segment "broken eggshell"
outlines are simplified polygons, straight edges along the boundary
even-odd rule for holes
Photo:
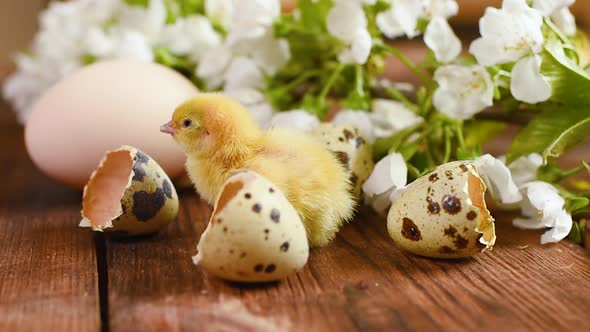
[[[358,129],[352,126],[346,125],[337,125],[330,123],[324,123],[312,130],[312,135],[319,141],[329,150],[336,155],[338,159],[344,166],[349,175],[349,179],[354,187],[354,195],[357,199],[360,198],[362,185],[372,172],[374,165],[371,145],[359,133]]]
[[[96,231],[116,232],[117,235],[130,236],[154,233],[163,228],[177,217],[179,205],[177,193],[168,176],[154,160],[140,150],[130,146],[123,146],[118,149],[107,152],[85,187],[83,197],[82,220],[78,226],[83,227],[89,227]]]
[[[398,197],[393,203],[388,213],[387,222],[389,234],[398,245],[407,250],[419,255],[438,258],[458,258],[471,256],[483,250],[492,248],[496,240],[494,220],[487,209],[484,198],[486,187],[472,162],[468,161],[458,161],[441,165],[433,171],[410,184]]]
[[[252,171],[243,171],[232,176],[226,181],[216,202],[214,210],[207,228],[202,235],[197,247],[198,253],[193,259],[194,263],[215,275],[226,280],[245,282],[263,282],[281,279],[303,267],[307,262],[309,250],[305,229],[301,220],[295,209],[280,190],[275,185],[265,178]]]

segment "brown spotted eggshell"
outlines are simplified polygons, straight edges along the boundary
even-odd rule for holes
[[[471,256],[485,249],[491,249],[495,241],[495,235],[493,219],[486,207],[484,197],[486,188],[474,165],[468,161],[458,161],[441,165],[433,171],[410,184],[397,198],[393,203],[388,213],[387,222],[389,234],[399,246],[416,254],[429,257],[442,258],[458,258]]]
[[[309,250],[306,233],[300,217],[284,195],[272,182],[252,171],[242,171],[229,178],[224,185],[218,198],[208,226],[202,235],[197,248],[198,253],[193,259],[194,263],[219,277],[227,280],[245,282],[263,282],[281,279],[303,267],[307,262]]]
[[[312,135],[337,157],[349,174],[350,180],[354,187],[354,196],[359,199],[362,186],[371,173],[374,167],[374,163],[372,157],[372,149],[370,144],[359,133],[357,128],[347,125],[337,125],[330,123],[324,123],[313,130]]]
[[[102,231],[111,232],[120,236],[129,236],[155,233],[167,225],[177,217],[179,205],[177,193],[169,177],[159,165],[145,153],[131,146],[124,146],[116,150],[108,151],[91,177],[84,189],[81,227],[89,227],[96,231]]]

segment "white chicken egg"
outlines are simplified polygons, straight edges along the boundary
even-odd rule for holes
[[[193,258],[194,263],[219,277],[227,280],[245,282],[263,282],[281,279],[303,267],[307,262],[309,250],[305,229],[294,207],[290,204],[285,196],[275,185],[265,178],[252,171],[241,171],[228,179],[224,185],[218,198],[208,226],[202,235],[197,248],[199,253]]]
[[[441,165],[433,171],[411,183],[398,197],[393,203],[389,211],[387,219],[387,226],[390,235],[399,246],[416,254],[429,257],[444,258],[457,258],[471,256],[485,249],[492,249],[496,239],[494,220],[487,209],[484,198],[486,187],[472,162],[468,161],[458,161]]]

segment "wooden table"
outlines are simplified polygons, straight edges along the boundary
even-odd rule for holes
[[[580,247],[567,241],[540,247],[539,233],[512,229],[508,215],[498,215],[498,243],[493,251],[473,258],[457,261],[432,260],[411,255],[396,247],[387,234],[385,220],[363,209],[354,223],[345,226],[331,246],[311,251],[309,261],[303,270],[280,282],[256,286],[228,283],[213,277],[191,263],[200,234],[205,228],[211,209],[192,192],[181,192],[181,210],[178,220],[159,235],[136,240],[116,241],[78,227],[81,193],[52,182],[37,171],[27,157],[24,147],[22,131],[13,120],[0,120],[0,172],[2,180],[0,192],[0,331],[374,331],[459,331],[466,330],[493,331],[590,330],[590,255]],[[0,118],[8,113],[0,107]]]

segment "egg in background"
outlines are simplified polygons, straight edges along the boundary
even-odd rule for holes
[[[172,70],[159,64],[115,60],[101,62],[82,68],[61,80],[48,90],[36,101],[25,128],[25,139],[28,152],[33,162],[48,176],[71,187],[82,189],[105,152],[123,145],[132,145],[152,156],[172,179],[182,175],[185,156],[170,136],[160,134],[159,126],[168,120],[171,113],[177,105],[199,92],[189,80]]]

